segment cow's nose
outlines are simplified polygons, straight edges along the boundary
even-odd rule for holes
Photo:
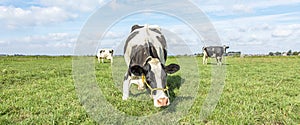
[[[139,84],[138,86],[138,90],[144,90],[145,88],[143,84]]]
[[[168,98],[166,97],[162,98],[159,98],[157,101],[158,106],[168,106],[169,102],[168,104]]]

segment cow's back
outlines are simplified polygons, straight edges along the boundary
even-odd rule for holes
[[[206,52],[208,57],[221,57],[222,56],[224,52],[224,48],[222,47],[217,47],[211,46],[213,47],[205,47],[204,49]]]
[[[165,64],[167,52],[166,51],[166,42],[164,37],[158,29],[152,28],[145,26],[145,27],[133,30],[127,39],[124,48],[124,55],[125,61],[127,65],[128,66],[133,63],[135,64],[142,65],[147,59],[150,56],[154,58],[159,58],[161,62],[161,63]]]

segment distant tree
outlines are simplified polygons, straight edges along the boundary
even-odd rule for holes
[[[278,56],[281,55],[281,52],[278,52],[278,51],[274,54]]]
[[[204,54],[200,53],[195,53],[194,55],[198,57],[202,56]]]
[[[269,52],[269,56],[274,56],[274,53],[273,52]]]
[[[289,50],[287,53],[288,56],[292,55],[292,50]]]
[[[291,54],[294,55],[298,55],[300,53],[296,51],[295,51]]]

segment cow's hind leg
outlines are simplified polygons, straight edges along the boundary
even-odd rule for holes
[[[129,92],[131,84],[130,79],[130,75],[129,77],[127,72],[124,77],[123,86],[123,94],[122,98],[123,100],[127,100],[129,96]]]
[[[217,57],[217,65],[222,65],[222,57]]]

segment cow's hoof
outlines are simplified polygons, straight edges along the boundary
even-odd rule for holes
[[[142,87],[138,87],[138,91],[139,89],[140,91],[146,89]]]
[[[122,97],[122,100],[127,100],[129,98],[127,97]]]
[[[149,97],[152,99],[154,99],[152,95],[150,93]]]

